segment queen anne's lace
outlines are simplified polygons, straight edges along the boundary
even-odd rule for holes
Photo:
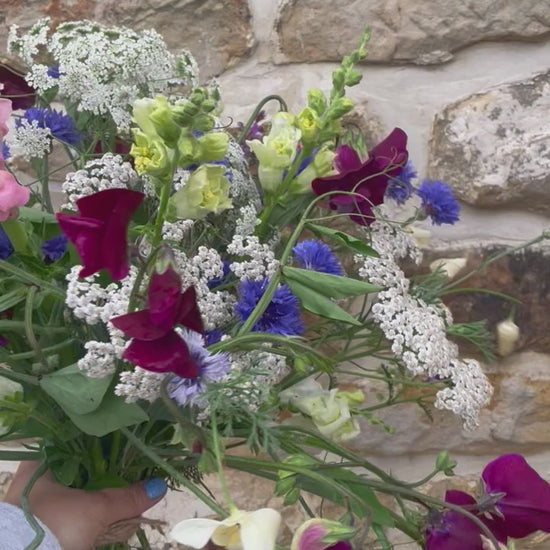
[[[50,19],[42,19],[26,34],[18,37],[17,26],[11,28],[8,41],[9,50],[20,55],[31,68],[28,79],[30,85],[42,93],[57,85],[59,96],[77,105],[80,110],[85,110],[97,115],[109,114],[120,130],[128,130],[131,122],[130,109],[136,99],[169,91],[171,85],[197,83],[197,65],[190,53],[186,51],[177,57],[170,53],[162,37],[154,29],[137,32],[127,28],[111,27],[88,21],[64,22],[48,37]],[[33,67],[41,46],[49,52],[57,65],[59,78],[48,76],[44,64]]]
[[[100,158],[89,161],[82,170],[68,174],[62,186],[62,188],[67,198],[67,203],[61,207],[67,209],[76,210],[76,201],[79,199],[107,189],[119,188],[134,189],[139,181],[139,177],[132,167],[130,163],[125,161],[121,156],[109,153],[104,155]]]

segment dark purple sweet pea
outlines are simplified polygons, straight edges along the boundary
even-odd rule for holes
[[[370,151],[368,159],[363,163],[357,153],[350,147],[346,145],[338,148],[335,160],[335,166],[339,174],[327,177],[315,179],[312,183],[312,189],[317,196],[333,192],[328,198],[329,204],[332,209],[344,213],[349,213],[353,222],[363,225],[369,225],[375,220],[372,207],[383,203],[387,186],[391,178],[397,177],[402,171],[408,159],[408,153],[406,148],[407,136],[401,129],[395,128],[387,137]],[[347,194],[338,194],[339,191]]]
[[[528,464],[523,456],[516,454],[503,455],[489,463],[483,471],[482,478],[487,496],[493,496],[496,501],[493,506],[496,513],[490,513],[492,519],[487,519],[486,513],[483,520],[499,539],[505,541],[506,537],[517,538],[522,538],[536,531],[550,532],[550,485]]]
[[[122,356],[125,360],[142,368],[154,372],[171,372],[182,378],[196,378],[200,372],[198,366],[192,358],[186,343],[174,329],[178,325],[203,334],[203,326],[201,316],[197,306],[195,288],[191,287],[182,293],[180,276],[169,266],[163,273],[153,272],[148,291],[148,308],[111,319],[111,323],[128,337],[133,338]]]
[[[349,542],[345,541],[340,541],[342,542],[339,542],[334,545],[329,546],[324,550],[353,550],[353,549]]]
[[[16,69],[4,63],[0,63],[0,83],[4,85],[0,93],[0,97],[6,97],[12,100],[13,110],[22,109],[27,109],[33,105],[36,97],[35,90],[27,84],[23,74]]]
[[[443,512],[433,512],[426,530],[426,537],[425,550],[483,550],[481,535],[481,531],[477,525],[468,518],[461,514],[451,510],[446,510]],[[470,508],[470,511],[475,513],[476,502],[474,498],[467,494],[460,491],[451,490],[446,492],[445,497],[445,501],[449,503]]]
[[[40,251],[45,262],[50,263],[54,262],[60,259],[65,254],[67,247],[68,239],[63,233],[53,238],[45,241],[44,241],[40,247]]]
[[[1,225],[0,226],[0,260],[6,260],[12,255],[14,250],[11,242],[9,238]]]
[[[144,196],[143,194],[125,189],[108,189],[80,199],[76,203],[80,216],[61,213],[56,214],[57,220],[62,231],[74,245],[83,263],[83,267],[79,274],[80,277],[87,277],[103,269],[108,271],[113,281],[119,281],[126,277],[129,271],[129,266],[127,254],[127,227],[132,216],[139,206]]]

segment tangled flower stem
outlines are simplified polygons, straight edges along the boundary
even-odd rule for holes
[[[267,96],[260,101],[250,116],[241,133],[237,140],[237,143],[242,144],[248,134],[251,127],[258,116],[263,107],[270,101],[274,100],[279,101],[280,111],[287,112],[288,108],[286,103],[281,96],[274,94]]]

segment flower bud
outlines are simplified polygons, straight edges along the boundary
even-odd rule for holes
[[[503,357],[510,355],[514,350],[517,342],[520,336],[520,329],[511,319],[507,319],[498,323],[496,327],[497,339],[497,347],[499,355]]]
[[[318,518],[313,518],[306,521],[298,527],[292,539],[291,546],[291,550],[323,550],[340,542],[346,541],[352,538],[355,534],[355,530],[351,527],[336,521]]]
[[[466,258],[441,258],[434,261],[430,264],[430,270],[434,272],[438,270],[442,271],[445,276],[449,279],[452,279],[466,266],[467,260]]]
[[[320,117],[325,111],[327,107],[327,102],[324,93],[320,90],[316,88],[313,88],[307,91],[307,101],[309,108],[315,112]]]

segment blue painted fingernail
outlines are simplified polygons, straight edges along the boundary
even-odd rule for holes
[[[148,479],[144,484],[144,487],[147,495],[150,500],[155,500],[165,494],[167,489],[167,484],[163,479],[156,477]]]

